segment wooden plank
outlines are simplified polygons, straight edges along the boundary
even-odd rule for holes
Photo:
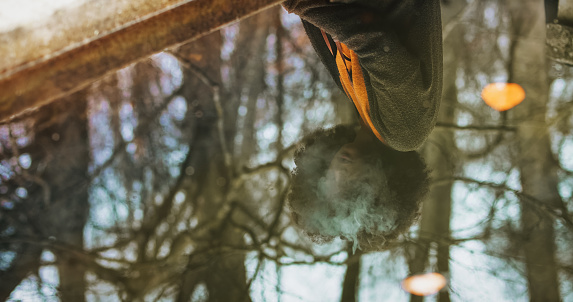
[[[26,111],[34,110],[43,105],[74,92],[84,87],[105,75],[167,48],[178,46],[222,27],[232,22],[282,2],[278,0],[194,0],[175,6],[103,36],[44,60],[31,62],[22,68],[0,75],[0,121],[6,121]]]
[[[40,60],[45,60],[60,53],[99,38],[128,25],[151,16],[162,11],[189,1],[190,0],[100,0],[96,1],[80,0],[59,0],[55,1],[35,0],[19,0],[21,5],[14,5],[14,1],[0,1],[0,55],[0,78],[4,78],[16,71]]]

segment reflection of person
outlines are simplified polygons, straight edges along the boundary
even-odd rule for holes
[[[418,214],[420,202],[428,188],[428,175],[424,161],[415,150],[420,147],[434,127],[440,102],[442,79],[442,44],[439,0],[287,0],[283,4],[286,10],[300,16],[307,34],[317,53],[337,84],[353,102],[361,121],[361,127],[340,126],[327,130],[319,130],[305,138],[296,154],[291,191],[288,199],[294,221],[315,241],[327,241],[338,236],[351,240],[363,249],[377,249],[409,228]]]

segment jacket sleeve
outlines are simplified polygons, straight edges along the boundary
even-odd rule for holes
[[[324,0],[292,0],[284,3],[286,9],[299,15],[303,20],[323,29],[336,39],[344,43],[358,55],[363,72],[367,89],[370,107],[370,116],[376,128],[390,146],[398,151],[407,151],[416,149],[423,143],[434,127],[441,98],[442,74],[442,50],[440,8],[438,0],[338,0],[334,3]]]

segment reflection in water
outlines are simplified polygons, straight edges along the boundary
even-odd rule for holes
[[[412,294],[420,296],[425,296],[434,294],[440,291],[447,283],[446,278],[442,275],[438,273],[426,273],[428,274],[417,275],[411,276],[405,279],[402,283],[402,288],[406,291]]]
[[[443,90],[436,125],[432,130],[439,96],[439,67],[435,37],[439,32],[437,19],[415,32],[423,37],[409,39],[408,29],[430,20],[426,10],[406,19],[411,3],[436,6],[437,1],[375,1],[376,5],[389,4],[395,13],[381,18],[371,10],[352,19],[354,24],[368,24],[366,34],[346,37],[341,29],[301,22],[299,17],[276,7],[218,32],[128,67],[67,98],[0,125],[0,300],[61,301],[422,301],[399,286],[404,278],[434,271],[446,276],[448,284],[431,299],[442,301],[568,301],[572,299],[573,197],[572,67],[545,59],[543,1],[442,1],[443,41]],[[488,83],[517,83],[528,93],[520,104],[504,112],[491,109],[479,96]],[[338,22],[355,7],[338,3],[348,9],[336,16]],[[420,156],[424,156],[430,179],[428,184]],[[571,29],[559,24],[560,35],[567,36]],[[419,219],[415,220],[419,202],[423,202]],[[559,39],[551,48],[568,45]],[[394,118],[404,117],[406,128]],[[551,53],[569,53],[564,48]],[[373,56],[361,56],[370,49]],[[430,191],[421,199],[427,185]]]
[[[328,242],[339,235],[353,242],[353,251],[358,247],[368,250],[381,249],[387,241],[395,238],[410,227],[416,217],[421,200],[428,188],[428,175],[425,164],[417,152],[400,152],[392,149],[381,142],[369,131],[364,128],[357,129],[351,126],[339,126],[326,130],[319,130],[305,137],[294,158],[296,166],[292,176],[291,190],[288,199],[294,220],[315,242]]]
[[[305,142],[295,156],[296,169],[293,175],[293,184],[289,199],[295,222],[317,242],[330,240],[338,235],[354,242],[353,248],[362,247],[372,250],[382,249],[387,240],[394,239],[411,226],[419,209],[420,202],[427,190],[428,183],[425,165],[417,154],[412,154],[425,140],[435,124],[441,97],[442,75],[442,54],[441,23],[438,1],[405,1],[399,5],[391,6],[381,1],[359,1],[342,4],[304,0],[290,0],[283,4],[287,10],[300,16],[311,42],[335,81],[353,103],[360,117],[361,130],[356,133],[349,129],[334,129],[330,131],[319,131],[306,137]],[[348,158],[352,149],[357,156]]]
[[[525,92],[522,87],[518,84],[514,83],[492,83],[485,86],[482,91],[481,96],[487,105],[498,111],[505,111],[510,109],[516,106],[522,102],[525,98]]]

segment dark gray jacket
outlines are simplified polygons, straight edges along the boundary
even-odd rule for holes
[[[339,73],[335,61],[319,29],[324,30],[329,36],[345,44],[357,54],[364,77],[370,108],[370,119],[387,144],[395,150],[408,151],[417,149],[426,139],[435,125],[441,97],[442,81],[442,44],[439,0],[341,0],[330,2],[326,0],[287,0],[283,4],[286,10],[300,16],[308,36],[320,58],[338,85],[342,89]],[[332,48],[336,53],[336,48],[332,40]]]

